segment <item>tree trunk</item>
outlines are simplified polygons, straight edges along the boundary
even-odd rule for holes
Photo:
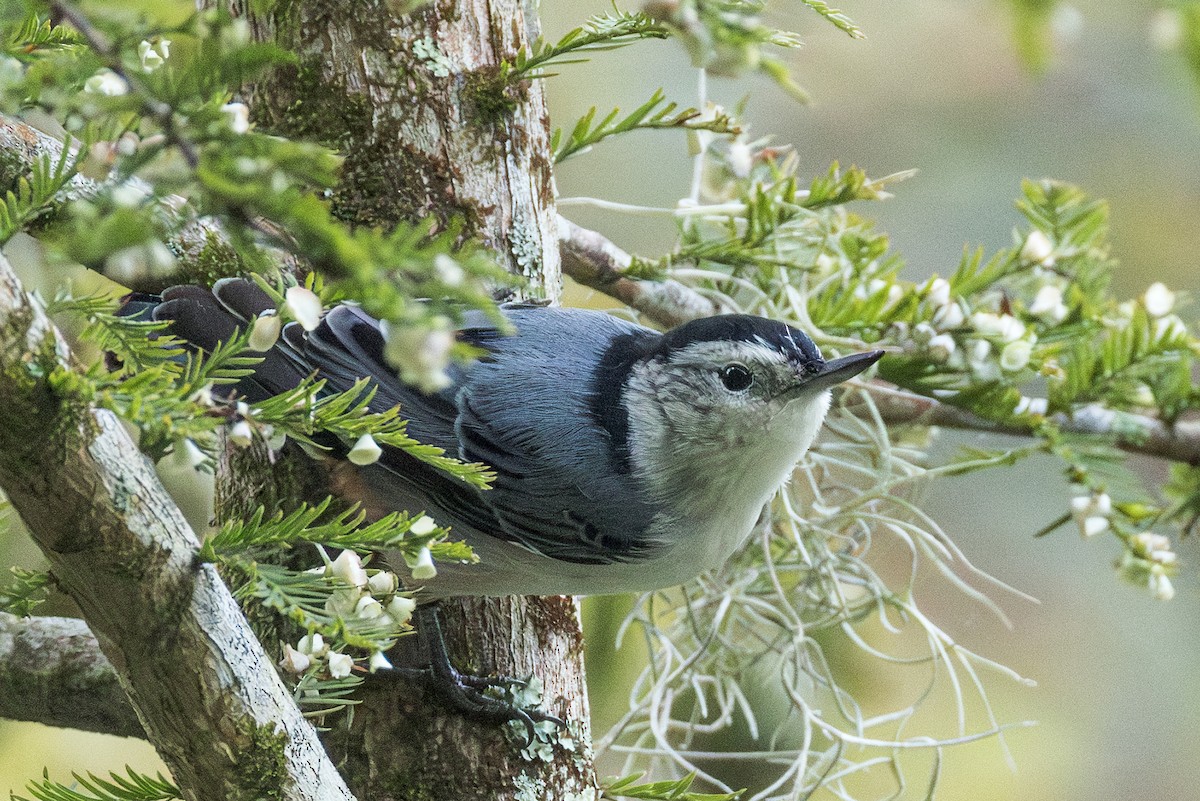
[[[306,0],[276,5],[264,16],[246,12],[257,38],[273,39],[299,56],[296,65],[247,89],[257,124],[283,135],[313,139],[337,148],[344,155],[343,180],[332,201],[336,215],[355,224],[384,226],[433,216],[442,225],[461,225],[463,235],[476,237],[492,248],[503,266],[530,281],[525,294],[556,300],[560,276],[546,110],[540,84],[533,82],[505,88],[496,83],[499,61],[511,58],[537,34],[538,23],[516,0],[439,2],[407,15],[398,15],[394,4]],[[459,800],[529,797],[544,799],[589,797],[595,784],[577,604],[568,598],[469,599],[443,604],[444,627],[452,660],[461,671],[539,677],[544,685],[545,708],[570,723],[571,735],[527,758],[500,727],[468,720],[447,709],[417,683],[370,681],[350,725],[328,733],[326,742],[356,795],[376,800],[435,797]],[[225,495],[246,497],[240,489]]]

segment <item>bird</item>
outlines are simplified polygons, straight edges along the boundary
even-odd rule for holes
[[[477,311],[465,312],[454,337],[483,354],[474,361],[449,365],[447,387],[425,390],[404,382],[387,358],[382,324],[351,302],[330,308],[312,331],[291,321],[254,371],[236,386],[250,403],[290,390],[311,375],[324,380],[326,392],[346,391],[365,378],[373,389],[372,412],[398,407],[412,437],[467,461],[487,464],[496,474],[490,489],[479,489],[387,445],[377,461],[355,469],[358,500],[366,509],[423,511],[473,548],[478,563],[439,563],[436,576],[415,588],[424,601],[456,596],[589,595],[647,591],[678,585],[722,564],[746,542],[764,508],[811,446],[830,408],[832,387],[869,369],[884,353],[878,349],[827,360],[808,334],[783,322],[741,313],[695,319],[662,333],[602,311],[517,304],[500,306],[508,327]],[[170,323],[168,331],[199,351],[209,351],[275,307],[272,297],[249,278],[226,278],[210,288],[194,285],[172,287],[157,295],[128,295],[122,313]],[[344,443],[330,452],[336,457],[347,453]]]

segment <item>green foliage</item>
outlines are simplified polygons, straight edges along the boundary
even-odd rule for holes
[[[463,543],[447,541],[448,529],[434,527],[420,535],[410,531],[417,518],[405,512],[393,512],[365,526],[365,512],[352,508],[336,514],[330,511],[333,499],[328,498],[314,506],[304,504],[286,516],[281,510],[268,518],[265,509],[260,506],[248,519],[227,522],[218,533],[208,538],[201,548],[200,558],[209,561],[220,561],[236,555],[265,557],[282,547],[291,548],[303,543],[358,551],[364,553],[384,549],[401,551],[415,559],[420,549],[427,546],[437,560],[472,561],[474,557],[469,547]]]
[[[1185,62],[1199,88],[1200,86],[1200,3],[1193,0],[1172,4],[1171,11],[1177,14],[1180,28],[1180,49]]]
[[[398,448],[413,457],[473,486],[484,489],[490,485],[494,472],[484,464],[468,463],[445,455],[444,449],[418,442],[407,434],[407,421],[399,417],[400,407],[393,407],[382,412],[371,412],[368,408],[377,391],[368,379],[362,379],[349,389],[339,393],[323,393],[325,382],[310,377],[292,390],[253,405],[253,419],[301,442],[320,446],[312,437],[319,433],[332,434],[348,445],[369,433],[378,444]]]
[[[502,69],[502,77],[509,82],[548,77],[552,74],[544,71],[547,66],[581,63],[588,59],[580,57],[584,53],[608,51],[629,45],[639,40],[650,38],[665,39],[670,35],[665,26],[644,13],[618,11],[611,14],[592,16],[584,26],[573,29],[553,44],[540,39],[528,50],[522,48],[512,63],[506,63]]]
[[[73,144],[69,141],[64,144],[60,157],[55,161],[47,154],[42,154],[36,161],[29,178],[19,178],[15,191],[11,189],[6,192],[4,203],[0,205],[0,245],[6,242],[16,233],[33,225],[38,219],[51,211],[61,200],[60,194],[76,174],[79,163],[79,157],[72,158]],[[86,143],[77,150],[82,154],[86,149]]]
[[[643,777],[636,775],[610,780],[603,784],[601,790],[601,799],[646,799],[650,801],[736,801],[744,791],[713,794],[692,792],[690,788],[697,775],[693,772],[679,779],[639,784],[635,783]]]
[[[550,145],[556,163],[561,163],[572,156],[585,151],[606,138],[634,130],[675,128],[687,130],[706,130],[714,133],[736,135],[741,133],[741,128],[734,119],[723,113],[716,113],[710,117],[693,108],[679,111],[676,103],[666,101],[665,94],[659,88],[648,101],[623,118],[619,119],[620,109],[615,109],[597,123],[595,122],[596,108],[592,107],[587,114],[578,121],[564,143],[562,129],[556,129],[552,136]]]
[[[90,773],[85,776],[73,774],[74,784],[69,786],[49,779],[48,772],[44,772],[42,780],[30,782],[25,789],[35,801],[175,801],[183,798],[181,791],[160,774],[155,777],[139,773],[128,767],[125,775],[110,772],[109,779],[104,779]],[[14,793],[10,796],[15,801],[30,801],[24,797]]]
[[[21,23],[12,27],[3,40],[4,55],[24,61],[31,61],[43,56],[48,52],[71,49],[81,44],[82,39],[77,32],[63,25],[52,25],[49,19],[44,19],[35,14],[29,14]]]
[[[46,600],[53,580],[47,571],[33,571],[13,566],[10,570],[14,578],[13,582],[0,589],[0,610],[20,617],[30,616],[36,608]]]
[[[1010,0],[1014,23],[1014,35],[1018,54],[1027,69],[1035,73],[1044,72],[1049,66],[1051,55],[1051,22],[1054,12],[1058,5],[1058,0]]]

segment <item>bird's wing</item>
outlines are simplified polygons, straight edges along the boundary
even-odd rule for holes
[[[503,539],[555,559],[586,564],[632,561],[648,556],[658,544],[645,539],[655,509],[639,494],[628,470],[614,470],[609,434],[597,421],[593,406],[595,369],[612,339],[642,329],[600,312],[513,306],[505,311],[518,330],[514,336],[503,333],[482,314],[469,314],[458,338],[487,350],[489,355],[470,365],[450,367],[451,387],[429,394],[402,382],[384,357],[384,340],[377,321],[355,306],[343,305],[329,310],[316,330],[305,333],[295,322],[286,326],[279,344],[241,387],[255,400],[286,391],[314,372],[336,393],[367,377],[376,391],[370,407],[377,412],[398,405],[413,437],[470,461],[481,461],[497,471],[493,488],[482,492],[394,448],[385,447],[379,462],[364,469],[364,475],[392,508],[423,508],[468,535],[471,530]],[[174,320],[173,334],[208,350],[273,303],[256,285],[243,279],[226,279],[209,291],[194,286],[166,291],[153,318]]]
[[[479,492],[437,474],[438,480],[431,480],[432,469],[389,447],[375,467],[388,472],[392,490],[416,489],[418,497],[453,522],[559,560],[583,563],[631,561],[648,555],[655,545],[644,537],[654,509],[636,491],[631,475],[612,472],[608,434],[596,423],[591,407],[593,369],[610,340],[632,326],[602,313],[511,306],[504,310],[518,333],[506,336],[482,315],[469,315],[458,337],[489,352],[469,367],[451,369],[452,386],[433,395],[401,382],[383,357],[383,340],[375,321],[353,306],[332,309],[318,329],[306,336],[304,354],[335,388],[368,374],[379,388],[375,403],[385,407],[398,403],[414,437],[450,450],[465,460],[484,462],[497,472],[492,489]]]

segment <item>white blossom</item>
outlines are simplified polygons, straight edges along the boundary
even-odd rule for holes
[[[314,656],[320,656],[327,652],[327,647],[321,634],[316,632],[313,632],[300,639],[297,645],[297,650],[302,653]]]
[[[111,197],[115,205],[124,208],[134,208],[140,205],[151,194],[147,185],[139,182],[127,181],[111,189]]]
[[[325,611],[331,615],[344,618],[351,616],[356,608],[359,600],[363,594],[363,590],[358,587],[335,590],[326,601],[324,605]]]
[[[344,678],[350,675],[354,662],[352,657],[346,654],[338,653],[330,653],[328,659],[329,674],[336,679]]]
[[[125,80],[110,69],[102,69],[87,80],[84,85],[84,92],[108,96],[120,96],[128,93],[129,87]]]
[[[1014,409],[1014,414],[1021,415],[1025,414],[1034,415],[1045,415],[1048,409],[1048,399],[1022,396]]]
[[[285,293],[286,307],[291,317],[296,320],[305,331],[311,331],[316,329],[320,323],[323,308],[320,298],[313,292],[305,287],[294,286],[288,288]]]
[[[253,430],[249,422],[243,419],[231,426],[228,435],[229,441],[237,447],[242,448],[247,447],[253,442]]]
[[[381,616],[385,613],[383,605],[379,601],[368,593],[359,599],[354,611],[354,615],[359,618],[366,619],[373,619]]]
[[[433,562],[431,552],[428,547],[422,547],[415,559],[407,560],[412,574],[413,578],[417,580],[425,580],[434,578],[437,574],[436,567]]]
[[[936,334],[935,329],[928,323],[922,322],[917,324],[913,327],[911,337],[914,343],[918,345],[925,346],[929,344]]]
[[[946,279],[938,277],[933,279],[930,283],[927,289],[927,298],[934,306],[945,306],[949,304],[951,299],[951,289],[949,283]]]
[[[238,102],[224,104],[220,109],[225,114],[231,131],[236,134],[244,134],[250,130],[249,110],[246,104]]]
[[[284,654],[279,664],[287,672],[297,675],[303,674],[307,670],[311,663],[311,659],[309,655],[293,648],[289,645],[285,644],[283,648]]]
[[[396,591],[399,582],[396,574],[390,571],[380,571],[369,578],[368,585],[370,592],[376,595],[385,596]]]
[[[1006,371],[1013,372],[1023,369],[1028,365],[1032,351],[1032,344],[1026,340],[1017,340],[1006,345],[1001,353],[999,361],[1001,368]]]
[[[1156,340],[1173,340],[1180,339],[1187,336],[1187,328],[1180,318],[1174,314],[1169,314],[1154,320],[1153,335]]]
[[[1148,582],[1148,588],[1156,600],[1165,601],[1169,601],[1173,599],[1175,595],[1175,591],[1172,583],[1169,578],[1162,569],[1157,566],[1150,571]]]
[[[1053,249],[1053,244],[1045,233],[1035,229],[1028,234],[1020,252],[1020,257],[1024,262],[1044,266],[1050,266],[1054,264]]]
[[[456,287],[461,285],[465,278],[465,272],[459,263],[453,258],[446,254],[437,254],[434,258],[434,267],[440,282],[448,287]]]
[[[1070,503],[1071,513],[1080,529],[1081,535],[1085,538],[1093,537],[1108,530],[1110,525],[1108,518],[1112,511],[1112,502],[1110,496],[1106,493],[1101,492],[1073,497]]]
[[[1025,331],[1025,325],[1011,315],[1001,315],[988,312],[975,312],[971,318],[971,324],[981,335],[998,337],[1002,342],[1011,342],[1023,338]]]
[[[955,353],[957,346],[953,337],[947,334],[939,334],[931,338],[927,346],[929,351],[930,358],[934,361],[940,363],[945,363]]]
[[[269,351],[278,341],[282,328],[282,319],[274,314],[272,309],[259,316],[253,324],[248,342],[249,349],[259,352]]]
[[[369,579],[361,561],[361,557],[352,549],[344,549],[331,564],[331,572],[333,576],[338,578],[348,585],[354,587],[364,587],[368,585]]]
[[[374,673],[378,670],[390,670],[393,666],[384,653],[380,651],[375,651],[370,658],[368,667],[370,672]]]
[[[1168,537],[1154,532],[1141,532],[1131,538],[1130,543],[1133,552],[1138,556],[1146,560],[1162,565],[1174,565],[1177,561],[1177,555],[1171,548],[1171,543]]]
[[[410,621],[417,604],[412,598],[407,597],[400,595],[396,595],[391,599],[386,608],[387,614],[399,625],[408,625]]]
[[[380,458],[382,451],[374,438],[371,434],[363,434],[356,442],[347,455],[348,460],[357,465],[362,466],[373,464]]]
[[[1148,287],[1143,297],[1143,303],[1147,313],[1154,317],[1162,317],[1170,313],[1176,303],[1176,294],[1160,282],[1155,282]]]
[[[937,330],[942,331],[957,328],[962,325],[965,320],[965,315],[961,307],[958,303],[950,303],[939,308],[935,313],[932,319],[933,324]]]
[[[751,147],[742,136],[738,136],[730,143],[728,151],[728,162],[730,169],[737,178],[746,178],[750,174],[753,164],[753,151]]]
[[[974,369],[979,369],[987,365],[989,356],[991,352],[991,343],[983,339],[974,339],[969,342],[968,349],[968,361]]]
[[[138,51],[143,71],[147,73],[153,72],[164,64],[169,55],[170,40],[160,39],[158,43],[153,44],[145,39],[139,44]]]
[[[426,392],[435,392],[451,385],[451,379],[446,371],[455,339],[448,320],[439,320],[435,321],[435,327],[411,326],[396,327],[385,321],[381,327],[386,343],[385,354],[390,364],[398,368],[402,380],[415,385]]]
[[[1070,311],[1063,301],[1063,293],[1061,288],[1051,284],[1047,284],[1040,288],[1029,308],[1029,313],[1046,321],[1055,324],[1062,321]]]
[[[436,529],[436,524],[432,518],[426,515],[422,515],[410,524],[408,532],[418,536],[423,536],[431,533]]]

